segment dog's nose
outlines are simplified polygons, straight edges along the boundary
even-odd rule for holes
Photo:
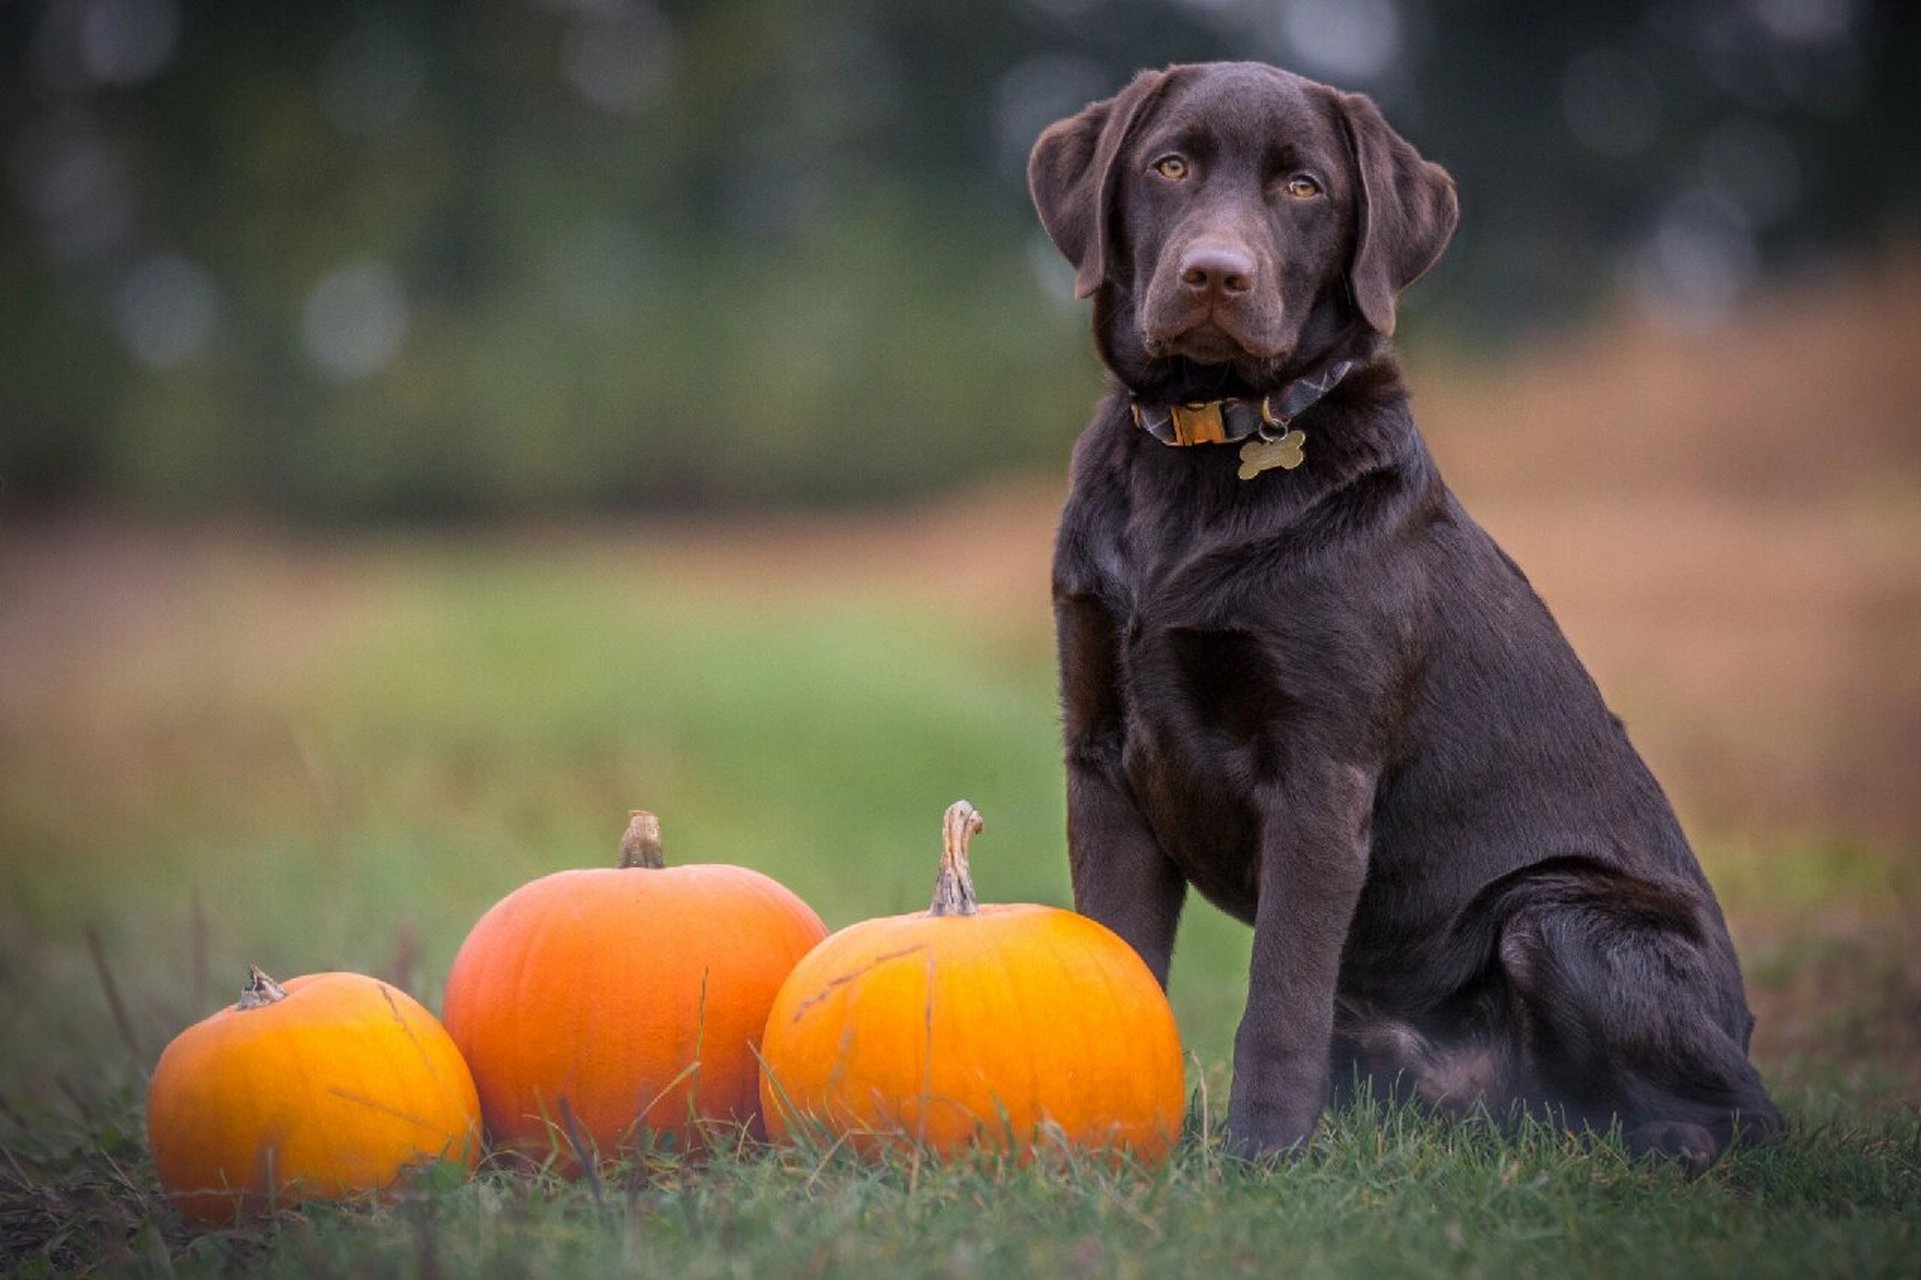
[[[1180,280],[1187,289],[1198,293],[1230,296],[1248,292],[1252,287],[1255,264],[1248,254],[1231,246],[1209,243],[1202,243],[1187,247],[1180,260]]]

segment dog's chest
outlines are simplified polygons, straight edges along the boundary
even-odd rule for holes
[[[1135,527],[1116,528],[1102,553],[1102,595],[1115,615],[1115,701],[1120,719],[1123,774],[1159,842],[1201,893],[1231,913],[1250,919],[1255,906],[1258,828],[1256,790],[1280,765],[1290,699],[1285,659],[1275,651],[1272,622],[1259,609],[1236,606],[1235,566],[1181,529]]]
[[[1238,637],[1139,625],[1130,626],[1122,645],[1119,699],[1122,724],[1122,768],[1129,788],[1163,848],[1203,894],[1233,914],[1251,919],[1256,897],[1258,810],[1253,792],[1262,773],[1272,766],[1265,743],[1270,741],[1274,726],[1255,723],[1266,713],[1260,697],[1242,698],[1241,680],[1231,673],[1233,651],[1244,643]]]

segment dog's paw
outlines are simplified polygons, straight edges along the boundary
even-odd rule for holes
[[[1301,1159],[1306,1150],[1305,1142],[1282,1147],[1266,1147],[1228,1132],[1224,1137],[1220,1153],[1225,1165],[1255,1175],[1271,1173],[1295,1163]]]
[[[1227,1159],[1263,1169],[1271,1169],[1298,1158],[1304,1153],[1314,1130],[1318,1114],[1301,1119],[1290,1120],[1282,1116],[1240,1113],[1231,1108],[1224,1134],[1222,1150]]]
[[[1721,1145],[1707,1129],[1695,1124],[1679,1121],[1651,1121],[1627,1130],[1623,1136],[1624,1144],[1630,1155],[1638,1159],[1672,1160],[1690,1177],[1700,1177],[1721,1153]]]

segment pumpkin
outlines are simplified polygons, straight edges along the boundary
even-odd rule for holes
[[[968,843],[983,825],[974,807],[962,800],[945,815],[943,853],[932,906],[926,913],[871,919],[839,931],[802,960],[776,996],[763,1041],[762,1099],[771,1137],[810,1132],[869,1154],[922,1146],[948,1156],[973,1147],[1027,1159],[1050,1144],[1113,1152],[1126,1148],[1146,1165],[1161,1162],[1179,1136],[1184,1110],[1183,1057],[1172,1012],[1157,981],[1129,944],[1103,926],[1071,911],[1031,904],[977,905],[968,869]]]
[[[160,1181],[189,1221],[214,1224],[298,1199],[333,1198],[388,1189],[414,1165],[446,1160],[472,1168],[480,1149],[480,1109],[468,1067],[440,1023],[406,993],[367,975],[343,972],[318,973],[277,983],[254,966],[239,1001],[181,1032],[163,1051],[150,1082],[147,1117],[149,1142]]]
[[[445,993],[445,1024],[473,1068],[488,1129],[495,1143],[576,1170],[578,1147],[612,1154],[645,1130],[688,1148],[711,1122],[743,1123],[759,1133],[756,1046],[775,993],[795,962],[827,933],[820,919],[801,899],[766,875],[742,867],[710,863],[666,867],[655,815],[633,812],[618,867],[561,871],[530,882],[495,905],[475,925],[456,955]]]

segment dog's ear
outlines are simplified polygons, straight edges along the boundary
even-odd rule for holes
[[[1028,166],[1029,189],[1041,221],[1052,242],[1076,269],[1076,296],[1085,298],[1095,292],[1107,276],[1107,226],[1116,188],[1115,164],[1130,129],[1165,86],[1172,71],[1142,71],[1115,97],[1091,104],[1076,115],[1052,124],[1041,134],[1031,153]]]
[[[1363,94],[1338,94],[1340,110],[1353,157],[1356,181],[1357,234],[1349,278],[1353,298],[1364,319],[1383,336],[1393,334],[1398,294],[1437,262],[1458,223],[1459,210],[1454,181],[1443,168],[1422,158],[1412,145],[1391,129],[1372,100]]]

